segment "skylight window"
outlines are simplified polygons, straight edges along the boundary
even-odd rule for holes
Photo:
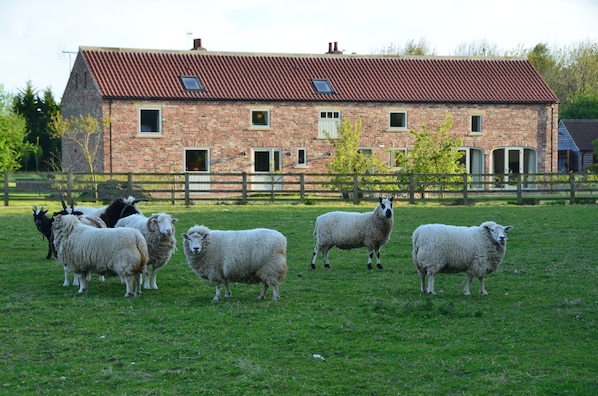
[[[197,76],[180,76],[180,79],[186,91],[199,91],[203,92],[204,90]]]
[[[334,92],[328,80],[326,79],[312,79],[312,82],[315,88],[318,93],[327,94],[333,94]]]

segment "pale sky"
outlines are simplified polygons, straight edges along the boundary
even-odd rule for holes
[[[17,93],[30,81],[39,92],[50,87],[57,102],[62,97],[75,55],[80,46],[90,46],[181,50],[191,49],[194,38],[201,38],[203,47],[213,51],[321,54],[327,51],[329,42],[336,42],[345,53],[374,54],[390,46],[403,47],[410,41],[418,43],[422,40],[438,55],[454,55],[460,45],[484,41],[494,45],[502,52],[520,47],[531,48],[541,42],[556,48],[587,41],[598,42],[598,0],[370,0],[366,1],[350,0],[169,0],[105,0],[101,1],[69,0],[0,0],[0,83],[6,92]]]

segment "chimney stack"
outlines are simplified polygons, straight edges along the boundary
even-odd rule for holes
[[[202,47],[202,40],[201,38],[197,38],[193,40],[193,46],[192,50],[206,50],[206,49]]]
[[[325,53],[328,54],[342,54],[342,51],[339,51],[338,48],[338,42],[335,41],[334,43],[334,47],[333,48],[333,43],[329,42],[328,45],[328,52]]]

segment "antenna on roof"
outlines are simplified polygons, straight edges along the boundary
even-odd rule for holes
[[[72,66],[72,55],[77,54],[77,51],[71,51],[65,50],[65,45],[61,45],[59,48],[58,53],[59,59],[64,60],[68,57],[69,63],[69,73],[70,73]]]

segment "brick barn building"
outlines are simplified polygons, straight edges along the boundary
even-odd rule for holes
[[[415,140],[408,130],[421,130],[423,124],[434,130],[448,111],[454,119],[453,133],[463,141],[464,163],[471,174],[557,172],[558,100],[529,62],[521,58],[462,57],[418,57],[342,54],[329,44],[328,52],[321,54],[269,54],[206,51],[196,39],[193,50],[184,51],[83,47],[79,49],[62,101],[63,117],[89,115],[110,120],[101,133],[100,149],[94,165],[98,172],[189,172],[199,178],[220,172],[246,172],[256,178],[272,172],[295,173],[325,173],[325,164],[335,150],[322,131],[335,135],[337,123],[344,119],[363,121],[360,145],[364,153],[377,156],[396,169],[395,152],[407,152]],[[63,140],[63,169],[84,172],[87,168],[75,146]]]

